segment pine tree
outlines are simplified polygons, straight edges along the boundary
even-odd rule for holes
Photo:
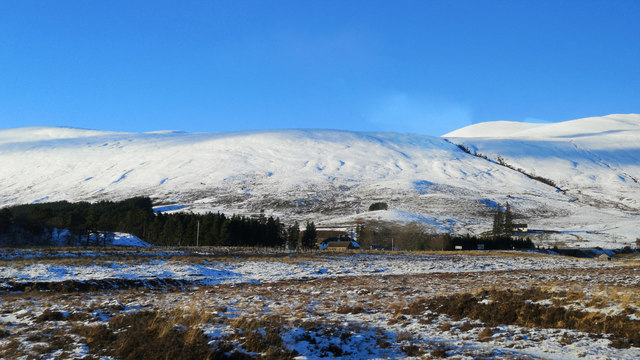
[[[167,218],[164,224],[162,232],[163,243],[166,245],[181,245],[180,240],[181,240],[180,236],[182,232],[181,226],[176,216],[175,215],[171,215],[167,217]]]
[[[229,218],[224,218],[221,223],[220,228],[218,240],[218,244],[227,246],[230,245],[231,236],[231,232],[229,228],[230,226],[230,222]]]
[[[513,218],[510,207],[509,203],[507,201],[506,206],[506,208],[504,214],[504,218],[503,233],[508,234],[512,234],[513,230]]]
[[[287,230],[287,246],[289,250],[295,250],[298,246],[299,235],[300,231],[298,222],[296,221],[293,225],[289,226]]]
[[[198,223],[198,218],[194,215],[189,215],[185,220],[185,224],[183,232],[181,236],[183,240],[183,245],[191,246],[196,245],[197,240],[196,242]]]
[[[305,232],[303,232],[302,239],[302,247],[305,249],[310,249],[315,248],[316,244],[316,231],[315,224],[312,222],[308,222],[307,220]]]
[[[492,232],[494,237],[502,234],[504,221],[503,220],[503,215],[500,204],[498,204],[496,211],[494,215],[493,226]]]
[[[11,223],[12,217],[11,211],[5,208],[0,210],[0,234],[7,232]]]
[[[270,216],[267,221],[262,227],[264,235],[264,241],[263,246],[273,247],[277,247],[282,246],[282,226],[279,220]]]

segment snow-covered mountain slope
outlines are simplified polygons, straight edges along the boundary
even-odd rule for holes
[[[525,173],[549,180],[565,191],[565,195],[577,204],[590,205],[589,211],[596,209],[611,211],[616,208],[627,214],[637,214],[640,207],[640,114],[619,115],[601,116],[548,124],[535,124],[504,122],[489,122],[472,125],[455,131],[444,136],[454,143],[465,146],[472,152],[520,170]],[[595,222],[605,228],[627,233],[631,236],[640,237],[640,223],[635,220],[630,223],[610,221],[605,218],[595,218]]]
[[[600,136],[613,133],[630,132],[637,132],[640,127],[640,114],[613,114],[608,116],[598,117],[592,117],[556,123],[533,123],[502,121],[487,122],[471,125],[454,131],[442,136],[445,137],[467,137],[476,138],[480,137],[493,138],[517,138],[522,139],[533,138],[537,139],[560,138],[575,138],[591,136]]]
[[[588,118],[550,124],[523,124],[515,126],[511,123],[502,122],[477,124],[458,130],[446,135],[452,142],[465,145],[473,152],[483,154],[492,159],[497,160],[499,156],[504,163],[523,170],[527,173],[552,180],[572,198],[598,206],[618,207],[630,211],[640,209],[640,125],[640,115],[632,114]]]
[[[73,129],[40,127],[0,130],[0,206],[45,201],[119,199],[136,195],[147,195],[162,203],[183,205],[182,211],[222,211],[230,213],[272,213],[288,220],[312,219],[321,224],[347,226],[362,218],[395,221],[417,221],[440,231],[480,233],[490,228],[492,212],[497,203],[509,201],[523,222],[528,222],[530,227],[582,233],[578,239],[633,242],[638,210],[637,185],[633,180],[639,178],[637,146],[631,146],[633,138],[640,144],[638,130],[617,128],[569,139],[565,134],[533,138],[504,137],[497,139],[463,137],[463,131],[451,139],[397,133],[365,133],[325,130],[284,130],[226,133],[184,133],[180,132],[120,133]],[[609,189],[612,184],[626,184],[601,193],[592,193],[591,188],[572,187],[566,194],[509,168],[465,152],[451,142],[462,143],[491,155],[501,155],[518,166],[516,159],[534,159],[529,171],[558,181],[563,189],[568,187],[554,169],[556,163],[575,165],[585,179],[584,185]],[[384,200],[394,212],[367,212],[368,205]],[[538,130],[542,126],[510,125],[511,134]],[[485,124],[483,131],[495,134],[495,125]],[[623,119],[631,126],[638,116],[628,116]],[[606,139],[616,135],[616,142],[606,147]],[[591,197],[577,197],[578,189]]]

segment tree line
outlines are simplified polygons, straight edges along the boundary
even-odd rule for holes
[[[90,244],[91,235],[103,232],[117,232],[130,233],[151,244],[157,245],[246,246],[302,248],[314,248],[316,243],[316,230],[313,222],[306,222],[306,231],[301,231],[298,222],[285,226],[278,217],[268,216],[251,217],[236,215],[228,216],[222,213],[195,214],[191,213],[162,213],[154,214],[152,200],[147,197],[137,197],[119,201],[102,201],[95,203],[82,202],[72,203],[65,201],[37,204],[20,205],[0,210],[0,238],[22,240],[37,238],[45,240],[57,232],[53,229],[65,229],[69,231],[65,240],[69,245]]]
[[[435,234],[427,227],[417,224],[396,225],[373,221],[358,224],[355,230],[359,244],[364,249],[377,249],[414,250],[438,250],[451,251],[461,247],[462,250],[474,250],[478,249],[493,250],[518,249],[531,249],[535,247],[531,239],[513,237],[510,232],[504,231],[504,220],[498,220],[501,225],[500,232],[490,236],[482,237],[467,235],[463,236],[447,234]],[[504,217],[504,212],[500,212]]]
[[[71,203],[65,201],[14,206],[0,210],[0,244],[13,246],[62,244],[71,245],[102,245],[106,243],[94,240],[106,238],[99,235],[108,232],[130,233],[153,245],[182,246],[230,246],[275,247],[293,249],[311,249],[316,247],[316,230],[313,222],[307,222],[304,231],[300,231],[300,224],[295,222],[287,226],[277,217],[263,215],[252,217],[236,215],[228,216],[222,213],[193,214],[184,212],[174,213],[154,213],[151,199],[147,197],[138,197],[119,201],[102,201],[94,203],[83,202]],[[508,202],[504,209],[499,204],[494,215],[493,236],[489,238],[467,236],[437,235],[416,224],[403,226],[372,222],[359,224],[356,228],[357,239],[364,250],[370,248],[409,250],[453,250],[458,246],[468,249],[475,249],[480,245],[487,249],[533,248],[531,240],[512,239],[513,216]],[[61,239],[56,229],[66,229],[65,238]]]

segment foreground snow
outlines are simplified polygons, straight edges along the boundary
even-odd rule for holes
[[[299,359],[391,359],[451,356],[462,359],[537,359],[635,359],[640,357],[640,347],[614,347],[614,337],[609,334],[592,334],[565,328],[538,328],[505,324],[490,326],[477,319],[458,319],[413,305],[434,302],[437,297],[502,290],[512,293],[538,288],[547,289],[549,298],[526,300],[543,306],[572,308],[615,316],[626,314],[636,321],[640,308],[637,290],[640,285],[640,270],[621,261],[604,262],[513,252],[450,254],[289,254],[231,249],[227,256],[221,256],[225,249],[219,249],[216,254],[181,249],[157,250],[31,250],[2,251],[0,273],[3,310],[0,316],[0,356],[7,358],[35,357],[50,358],[121,358],[102,350],[114,348],[117,336],[142,336],[131,340],[133,345],[152,340],[153,331],[134,333],[126,320],[142,314],[152,314],[152,327],[171,319],[170,329],[201,335],[209,349],[226,349],[226,356],[236,351],[257,359],[280,348]],[[118,291],[118,280],[140,280],[141,287]],[[103,281],[115,286],[83,290],[73,289],[83,283],[98,284]],[[31,285],[26,292],[6,291],[6,286],[22,282]],[[60,283],[75,282],[68,287],[50,287],[38,292],[38,283]],[[164,288],[145,287],[145,281],[166,279]],[[113,329],[112,335],[99,338],[99,329]],[[488,297],[480,303],[490,304]]]

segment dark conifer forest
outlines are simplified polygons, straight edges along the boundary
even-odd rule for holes
[[[153,245],[170,246],[231,246],[316,249],[317,234],[314,222],[305,223],[305,231],[300,231],[297,221],[287,227],[278,218],[261,216],[251,217],[235,215],[229,216],[222,213],[195,214],[186,212],[164,213],[154,213],[152,201],[147,197],[138,197],[119,201],[84,202],[72,203],[64,201],[14,206],[0,210],[0,246],[10,246],[87,245],[107,245],[106,236],[113,232],[129,233]],[[503,232],[490,238],[466,237],[411,232],[405,227],[390,229],[362,225],[357,228],[358,238],[366,248],[372,248],[370,243],[375,243],[380,248],[391,248],[390,244],[385,245],[392,237],[396,239],[395,248],[405,250],[453,250],[459,247],[465,250],[477,249],[480,243],[486,249],[534,248],[530,239],[515,239]],[[56,239],[56,234],[65,231],[64,239]]]
[[[156,245],[205,245],[280,247],[285,245],[287,237],[285,229],[279,218],[261,216],[257,218],[234,215],[229,217],[221,213],[196,214],[186,213],[154,214],[151,198],[138,197],[115,202],[111,201],[70,203],[65,201],[37,204],[21,205],[0,210],[0,238],[20,239],[49,237],[54,229],[68,229],[74,244],[81,244],[88,239],[90,234],[101,232],[120,232],[132,234],[149,243]]]

